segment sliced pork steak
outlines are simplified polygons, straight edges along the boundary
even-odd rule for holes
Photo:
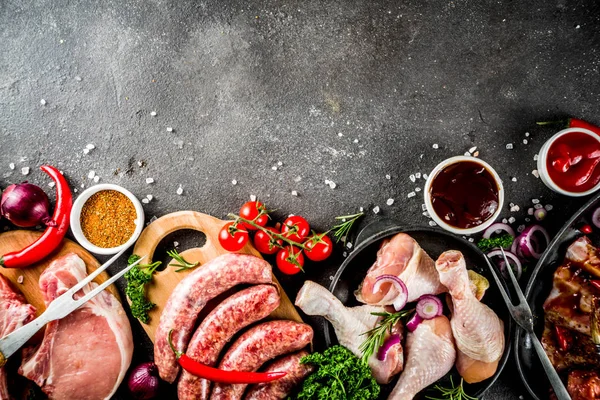
[[[19,370],[20,374],[34,381],[52,399],[86,400],[109,399],[114,393],[123,379],[130,364],[133,350],[131,327],[122,306],[116,298],[107,291],[103,291],[80,308],[61,320],[52,322],[47,325],[42,343],[38,348],[26,356]],[[86,277],[85,263],[76,254],[69,254],[52,262],[40,277],[39,285],[47,305],[78,282]],[[85,294],[96,286],[94,282],[81,289]]]
[[[5,336],[19,328],[34,319],[36,311],[34,307],[26,303],[24,297],[14,291],[9,281],[2,275],[0,275],[0,337]],[[6,372],[4,368],[0,368],[0,400],[11,399],[8,390]]]

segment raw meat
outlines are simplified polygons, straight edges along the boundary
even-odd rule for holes
[[[433,261],[411,236],[403,233],[399,233],[390,239],[383,242],[377,254],[376,262],[369,269],[366,276],[355,294],[358,300],[363,303],[375,305],[390,305],[398,294],[397,290],[389,283],[382,284],[379,292],[373,293],[373,289],[377,277],[388,274],[398,276],[405,284],[408,290],[408,302],[414,301],[424,294],[437,294],[448,291],[441,283]]]
[[[35,318],[36,310],[33,306],[27,304],[25,298],[14,291],[9,281],[2,275],[0,275],[0,338],[5,336],[31,321]],[[4,368],[0,368],[0,399],[4,400],[11,399],[8,390],[6,372]]]
[[[47,324],[42,344],[25,358],[19,370],[20,374],[34,381],[51,399],[82,400],[110,399],[117,389],[130,365],[133,349],[132,333],[128,319],[119,301],[107,291],[103,291],[81,307],[62,319]],[[76,254],[69,254],[52,262],[40,277],[39,284],[44,300],[47,305],[87,276],[84,262]],[[82,290],[84,295],[98,285],[92,283],[85,286]]]
[[[206,365],[214,366],[222,349],[232,337],[240,330],[250,324],[266,317],[277,308],[280,302],[280,298],[277,288],[272,285],[256,285],[241,291],[229,297],[217,306],[205,317],[193,336],[188,346],[186,354],[195,360]],[[210,394],[211,382],[191,374],[183,370],[178,382],[178,400],[195,399],[208,399]]]
[[[370,314],[376,312],[383,313],[384,307],[367,305],[350,308],[345,307],[336,297],[325,288],[314,282],[307,280],[297,295],[295,305],[302,309],[307,315],[318,315],[322,316],[332,323],[339,343],[350,350],[358,357],[362,357],[362,353],[359,348],[361,344],[365,339],[364,333],[374,328],[381,317]],[[377,382],[383,384],[389,382],[394,375],[402,371],[404,358],[401,343],[391,346],[384,361],[379,361],[374,353],[369,359],[368,363]],[[397,324],[393,332],[401,335],[401,325]]]
[[[154,352],[155,362],[159,370],[160,377],[170,383],[174,382],[180,369],[175,356],[168,343],[168,337],[169,331],[173,330],[172,338],[175,347],[180,351],[186,351],[191,336],[199,314],[208,301],[236,285],[244,283],[262,284],[267,283],[272,283],[272,272],[270,264],[262,259],[250,255],[229,253],[215,258],[195,270],[182,280],[177,285],[170,296],[161,315],[155,337]]]
[[[448,288],[452,301],[452,314],[450,323],[458,351],[456,368],[466,382],[471,383],[479,382],[490,377],[496,372],[499,361],[503,353],[505,341],[503,323],[491,308],[477,300],[470,288],[470,283],[463,254],[458,251],[451,250],[443,253],[435,263],[442,283]]]
[[[600,399],[600,377],[597,371],[591,371],[577,370],[575,371],[571,371],[568,376],[568,381],[567,388],[572,400],[589,400]]]
[[[407,354],[406,367],[389,397],[388,400],[411,400],[423,389],[440,379],[450,371],[455,363],[456,355],[450,322],[445,316],[440,316],[430,320],[426,320],[419,324],[414,332],[409,332],[407,336],[406,349]]]

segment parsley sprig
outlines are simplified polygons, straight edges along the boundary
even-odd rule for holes
[[[361,334],[367,336],[367,339],[360,345],[359,349],[362,354],[362,360],[366,362],[383,344],[387,333],[391,333],[394,326],[400,321],[412,313],[414,309],[406,310],[393,313],[387,312],[380,312],[370,313],[373,315],[383,317],[374,328]]]
[[[146,285],[152,281],[153,274],[162,263],[159,260],[151,264],[139,264],[127,272],[124,277],[127,282],[125,292],[131,303],[130,308],[134,317],[144,323],[148,323],[150,319],[148,313],[151,309],[155,307],[155,304],[148,300],[146,296]],[[141,258],[140,256],[133,254],[128,258],[128,265],[133,264]]]
[[[177,263],[170,263],[169,266],[178,267],[175,272],[180,272],[186,270],[194,268],[199,265],[199,262],[191,263],[186,260],[183,257],[176,249],[172,249],[174,250],[167,251],[167,255],[174,259]]]
[[[463,378],[459,386],[455,387],[451,376],[450,380],[451,388],[446,388],[439,385],[435,385],[433,389],[439,391],[441,397],[426,396],[427,399],[434,400],[477,400],[477,398],[468,395],[464,392],[463,383]]]

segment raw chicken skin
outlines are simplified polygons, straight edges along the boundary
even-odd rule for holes
[[[450,323],[445,316],[440,316],[430,320],[426,320],[419,324],[414,332],[408,332],[406,346],[407,358],[404,372],[401,375],[388,400],[411,400],[422,390],[447,374],[452,368],[455,362],[456,354]]]
[[[300,290],[295,301],[295,305],[308,315],[318,315],[322,316],[332,323],[339,343],[360,358],[362,354],[359,348],[367,337],[362,334],[374,328],[380,318],[371,314],[373,312],[384,312],[383,307],[366,305],[350,308],[345,306],[328,290],[317,283],[307,280]],[[381,384],[388,383],[394,375],[400,372],[403,367],[403,351],[401,343],[390,347],[384,361],[379,361],[374,353],[369,359],[368,363],[377,382]]]
[[[479,302],[470,289],[470,285],[465,261],[461,252],[452,250],[444,252],[436,262],[436,267],[439,272],[440,280],[449,290],[452,300],[453,313],[451,319],[451,326],[458,351],[457,358],[457,370],[467,383],[479,382],[492,376],[495,372],[504,350],[504,330],[503,323],[494,312],[486,305]]]
[[[376,262],[369,269],[366,276],[356,294],[357,300],[363,303],[375,305],[390,305],[398,294],[397,290],[388,283],[382,284],[379,291],[372,293],[377,277],[388,274],[398,276],[405,284],[408,290],[408,302],[414,301],[424,294],[437,294],[448,291],[441,283],[433,261],[412,237],[404,233],[400,233],[383,242],[377,254]]]

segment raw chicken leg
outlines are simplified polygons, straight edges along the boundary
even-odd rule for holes
[[[295,304],[308,315],[319,315],[324,317],[333,324],[338,341],[341,345],[347,348],[358,357],[363,357],[359,349],[360,345],[367,338],[362,334],[375,327],[380,317],[370,314],[374,312],[383,312],[384,308],[377,306],[371,306],[367,305],[350,308],[345,307],[336,297],[325,288],[314,282],[307,280],[298,293]],[[401,371],[403,367],[403,353],[401,343],[390,347],[384,361],[379,361],[374,353],[369,359],[368,363],[377,382],[383,384],[389,382],[393,376]]]
[[[366,276],[356,294],[357,300],[366,304],[391,305],[398,292],[388,283],[382,284],[379,292],[373,293],[373,289],[377,277],[388,274],[397,276],[406,284],[408,291],[408,302],[414,301],[424,294],[438,294],[448,290],[441,284],[433,261],[411,236],[403,233],[399,233],[390,239],[383,242],[377,254],[377,260],[369,269]]]
[[[415,331],[408,333],[406,344],[407,357],[406,366],[388,400],[412,400],[416,394],[448,373],[452,368],[455,362],[456,356],[450,323],[445,316],[440,316],[430,320],[426,320],[419,324]]]
[[[466,382],[471,383],[479,382],[492,376],[497,369],[499,361],[503,353],[505,341],[503,323],[494,312],[486,305],[479,302],[475,297],[469,287],[469,280],[465,261],[462,253],[455,251],[446,251],[436,260],[436,267],[439,272],[441,282],[448,288],[452,299],[453,313],[450,322],[458,351],[456,368]]]

